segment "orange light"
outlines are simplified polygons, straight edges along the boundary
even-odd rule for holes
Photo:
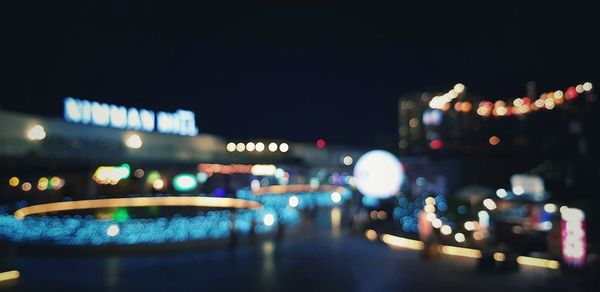
[[[494,146],[498,145],[500,143],[500,139],[496,136],[491,136],[489,139],[489,144],[493,145]]]

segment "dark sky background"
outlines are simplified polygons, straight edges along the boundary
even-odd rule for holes
[[[53,116],[62,116],[62,98],[69,96],[157,110],[191,109],[195,111],[200,131],[232,138],[276,138],[310,142],[322,137],[332,144],[373,146],[395,140],[397,131],[397,102],[402,95],[424,90],[447,90],[458,81],[464,83],[472,93],[493,98],[511,98],[525,95],[525,82],[537,80],[539,90],[557,90],[580,82],[597,80],[599,63],[597,39],[600,13],[589,4],[573,2],[525,4],[520,1],[438,1],[414,1],[410,4],[366,2],[356,4],[339,2],[316,6],[301,2],[279,1],[275,4],[221,2],[217,4],[203,4],[199,1],[115,1],[49,1],[15,3],[1,11],[3,84],[0,88],[0,102],[4,109]]]

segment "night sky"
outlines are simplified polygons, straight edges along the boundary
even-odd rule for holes
[[[390,5],[368,1],[361,4],[340,2],[320,6],[284,1],[274,5],[224,2],[211,7],[198,1],[115,1],[76,1],[69,3],[58,1],[16,3],[2,12],[2,68],[5,73],[0,91],[0,102],[4,109],[53,116],[62,116],[62,99],[67,96],[166,111],[182,108],[195,110],[199,131],[232,138],[276,138],[310,142],[323,137],[331,144],[374,146],[396,140],[398,99],[404,95],[425,90],[447,90],[458,81],[464,83],[472,93],[491,98],[511,98],[525,95],[525,82],[536,80],[539,90],[556,90],[580,82],[598,80],[598,13],[584,3],[524,4],[519,1],[474,1],[468,4],[454,1],[412,1],[420,3]]]

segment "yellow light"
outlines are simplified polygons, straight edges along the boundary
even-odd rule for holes
[[[488,108],[484,106],[479,106],[477,110],[477,114],[481,116],[485,116],[489,115],[489,110]]]
[[[287,152],[289,149],[289,145],[286,143],[281,143],[279,146],[279,150],[283,153]]]
[[[545,101],[545,105],[546,109],[550,110],[554,108],[555,104],[553,99],[546,99]]]
[[[332,192],[331,195],[331,201],[334,203],[339,203],[341,200],[341,194],[338,192]]]
[[[267,226],[272,226],[274,224],[275,220],[275,219],[274,215],[269,213],[270,214],[266,214],[263,219],[263,223]]]
[[[20,181],[18,177],[11,177],[9,180],[9,185],[12,187],[16,187],[18,186]]]
[[[120,230],[119,226],[115,224],[111,224],[108,228],[106,233],[107,233],[108,236],[113,237],[119,234]]]
[[[45,139],[46,135],[46,133],[44,127],[38,124],[30,128],[27,132],[27,138],[32,141],[41,140]]]
[[[132,134],[126,139],[125,143],[127,147],[133,149],[137,149],[141,148],[143,144],[142,140],[140,136],[136,134]]]
[[[564,93],[560,90],[558,90],[554,92],[554,98],[557,99],[562,99],[564,95]]]
[[[523,105],[523,100],[521,98],[517,98],[513,101],[513,105],[516,107],[520,107],[519,106]]]
[[[456,233],[454,237],[457,242],[460,243],[464,242],[465,241],[465,237],[463,233]]]
[[[481,258],[482,255],[480,250],[475,249],[467,248],[451,246],[442,246],[441,248],[441,252],[448,255],[460,256],[464,257],[475,258]]]
[[[299,205],[299,201],[298,197],[294,196],[291,196],[288,200],[288,202],[289,206],[294,208],[298,206]]]
[[[392,247],[404,248],[416,250],[423,250],[424,248],[424,243],[420,241],[400,237],[387,234],[383,234],[381,237],[382,241],[389,246]]]
[[[276,152],[278,148],[277,144],[273,142],[268,145],[268,150],[271,152]]]
[[[432,197],[427,197],[425,201],[426,204],[429,205],[435,205],[435,203],[436,203],[434,198]]]
[[[417,127],[419,123],[418,119],[414,118],[413,118],[409,120],[409,125],[411,128],[415,128]]]
[[[264,143],[260,142],[259,142],[257,143],[256,144],[255,149],[257,152],[261,152],[264,151],[265,147]]]
[[[534,104],[537,108],[541,108],[544,107],[545,101],[542,99],[537,99],[534,103]]]
[[[444,235],[450,235],[452,233],[452,229],[451,226],[447,225],[443,225],[440,230],[440,232]]]
[[[497,207],[494,201],[493,200],[488,198],[483,201],[483,205],[489,210],[493,210],[497,208]]]
[[[2,282],[14,280],[18,279],[20,276],[20,275],[19,271],[15,270],[10,270],[12,271],[0,272],[0,282]]]
[[[255,176],[270,176],[275,175],[277,168],[275,165],[266,165],[256,164],[258,165],[253,165],[251,168],[251,174]]]
[[[371,241],[375,241],[377,238],[377,232],[373,230],[369,229],[368,228],[365,232],[365,237]]]
[[[41,191],[47,190],[49,181],[46,177],[43,177],[39,179],[38,182],[37,188]]]
[[[580,84],[576,86],[576,92],[579,93],[583,93],[584,89],[583,90],[583,85]]]
[[[385,220],[387,217],[387,213],[384,211],[381,211],[377,212],[377,218],[380,220]]]
[[[497,262],[501,262],[505,261],[506,257],[504,253],[499,252],[495,252],[493,255],[494,260],[499,261]]]
[[[229,152],[234,152],[236,149],[236,144],[232,142],[231,142],[226,145],[226,150]]]
[[[184,206],[203,207],[226,208],[249,209],[255,209],[259,208],[263,205],[257,202],[239,199],[210,197],[146,197],[124,198],[102,199],[59,202],[35,205],[19,209],[14,214],[15,218],[22,219],[27,216],[52,212],[106,208],[131,207],[166,206]]]
[[[159,178],[160,179],[156,179],[152,184],[153,188],[156,190],[162,190],[164,186],[164,182],[163,180]]]
[[[24,183],[23,183],[21,187],[23,191],[27,192],[31,190],[32,186],[31,183],[27,182],[26,182]]]
[[[523,256],[518,256],[516,260],[518,264],[523,265],[539,267],[554,269],[559,269],[560,265],[558,261],[545,259],[531,257]]]

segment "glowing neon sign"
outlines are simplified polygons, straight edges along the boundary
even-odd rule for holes
[[[187,136],[195,136],[198,132],[195,122],[195,113],[185,110],[178,110],[173,113],[161,112],[155,113],[154,111],[143,109],[130,108],[110,104],[67,97],[64,100],[64,117],[66,121],[75,123],[120,129],[135,130],[149,132],[157,131],[163,134],[171,134]]]

